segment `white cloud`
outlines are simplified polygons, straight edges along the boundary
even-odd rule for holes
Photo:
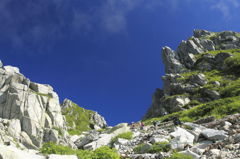
[[[220,11],[223,16],[225,20],[228,20],[232,18],[232,10],[234,9],[238,9],[240,6],[240,5],[239,1],[235,0],[214,0],[212,4],[211,9],[217,10]]]

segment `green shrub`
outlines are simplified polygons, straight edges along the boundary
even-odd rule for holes
[[[178,153],[172,153],[174,154],[170,157],[166,159],[194,159],[192,156],[184,154]]]
[[[112,149],[106,146],[102,146],[104,147],[101,147],[97,149],[94,151],[94,155],[93,155],[92,159],[120,159],[120,156],[115,149]]]
[[[57,145],[53,143],[44,143],[40,150],[41,153],[46,154],[58,154],[65,155],[76,154],[76,151],[66,146],[58,145]]]
[[[134,147],[133,151],[138,154],[140,154],[143,147],[144,146],[146,145],[144,144],[140,144],[138,145],[135,147]]]
[[[171,119],[175,116],[180,118],[180,120],[187,122],[192,122],[199,119],[210,116],[213,116],[217,118],[221,118],[231,114],[240,113],[240,96],[235,96],[237,97],[232,97],[224,98],[206,103],[198,105],[194,107],[187,110],[176,112],[162,117],[149,119],[148,119],[143,122],[147,125],[153,122],[154,121],[160,121],[173,120]]]
[[[86,159],[120,159],[120,157],[116,150],[114,149],[108,148],[110,147],[104,146],[99,148],[94,151],[82,150],[75,150],[70,148],[70,147],[59,145],[57,145],[53,143],[44,143],[41,149],[40,150],[41,153],[46,154],[52,154],[69,155],[76,155],[79,157],[77,158]]]
[[[240,79],[232,81],[231,82],[230,80],[226,86],[221,88],[221,92],[220,92],[223,97],[228,97],[239,96],[240,94]]]
[[[139,154],[142,153],[154,153],[163,152],[167,152],[171,150],[170,144],[167,142],[159,142],[161,143],[156,143],[151,146],[150,148],[145,150],[145,152],[141,152],[143,148],[146,144],[140,144],[133,149],[134,152]]]
[[[149,153],[154,153],[163,152],[167,152],[171,150],[171,147],[169,143],[167,142],[159,142],[161,143],[156,143],[152,145],[152,146],[148,152]]]

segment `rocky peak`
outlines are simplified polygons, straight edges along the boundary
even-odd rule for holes
[[[163,91],[164,95],[159,96],[153,100],[152,104],[144,118],[160,116],[167,113],[171,113],[177,111],[184,110],[189,107],[188,103],[195,101],[203,103],[221,98],[221,95],[219,87],[213,87],[213,83],[220,83],[223,81],[211,81],[212,74],[220,79],[229,68],[226,64],[226,59],[237,56],[240,51],[240,33],[230,31],[216,32],[212,32],[205,30],[193,30],[193,36],[186,40],[181,41],[176,51],[173,50],[169,47],[165,46],[162,50],[162,59],[165,66],[165,75],[162,77],[163,81]],[[159,91],[157,90],[153,95],[155,98]]]

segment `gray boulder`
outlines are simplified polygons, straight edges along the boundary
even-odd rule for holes
[[[204,95],[209,98],[213,100],[219,99],[220,97],[220,95],[217,91],[208,89],[204,89],[203,92]]]
[[[104,118],[105,117],[103,117],[96,112],[95,112],[91,115],[91,119],[90,120],[94,123],[95,123],[96,126],[100,128],[104,128],[107,127],[107,123]]]
[[[129,128],[127,123],[123,123],[119,124],[113,128],[107,133],[109,134],[101,134],[98,139],[95,140],[83,146],[84,149],[89,150],[94,150],[102,146],[106,146],[106,145],[110,144],[112,138],[113,138],[120,134],[125,133],[130,131],[130,128]]]
[[[188,97],[184,96],[175,96],[171,97],[168,98],[167,96],[166,98],[163,102],[162,105],[166,110],[169,113],[177,112],[178,111],[183,110],[183,106],[187,105],[190,101],[190,99]]]
[[[163,61],[165,65],[165,72],[168,73],[179,73],[184,72],[185,68],[184,67],[179,60],[179,57],[177,53],[170,48],[168,47],[163,47],[162,52]]]
[[[201,86],[202,86],[208,83],[204,74],[200,73],[201,74],[193,75],[190,77],[190,82],[194,84],[196,83],[197,84]]]
[[[186,145],[193,145],[194,137],[193,135],[184,129],[179,127],[177,127],[174,132],[170,133],[170,134],[173,138],[170,142],[172,149],[183,150]]]
[[[227,132],[222,130],[208,129],[206,129],[202,131],[201,134],[202,135],[206,138],[212,141],[224,140],[225,139],[228,137]]]

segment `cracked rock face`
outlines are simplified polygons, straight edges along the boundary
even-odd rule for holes
[[[11,120],[9,127],[9,132],[18,139],[22,131],[25,133],[25,137],[28,136],[34,145],[38,147],[41,145],[43,137],[45,130],[45,125],[48,125],[49,129],[54,127],[64,129],[65,125],[64,119],[61,113],[61,107],[60,107],[58,95],[54,92],[52,87],[48,85],[44,85],[32,82],[28,79],[22,75],[17,67],[7,66],[2,67],[4,68],[0,68],[0,80],[1,78],[0,87],[0,118]]]

